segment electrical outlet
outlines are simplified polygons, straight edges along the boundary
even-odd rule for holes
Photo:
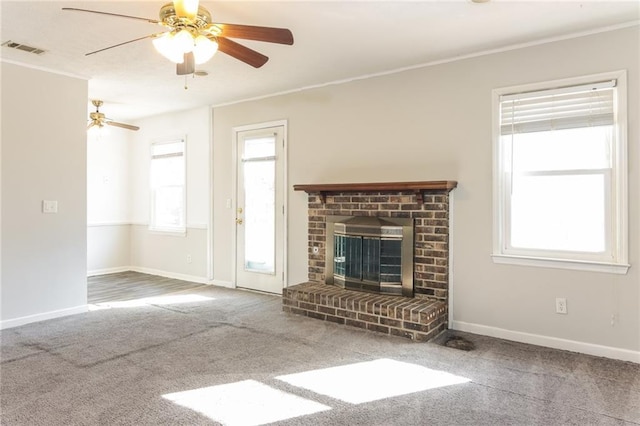
[[[610,325],[613,327],[615,326],[616,320],[616,315],[614,314],[612,314],[611,317]]]
[[[191,254],[187,254],[186,257],[186,261],[188,264],[192,263],[192,258]]]
[[[556,298],[556,313],[561,314],[567,314],[567,303],[566,298]]]
[[[58,211],[58,203],[57,201],[49,200],[43,200],[42,203],[42,212],[45,213],[57,213]]]

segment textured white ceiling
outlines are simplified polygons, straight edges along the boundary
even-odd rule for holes
[[[89,56],[84,53],[157,32],[158,26],[140,21],[76,12],[62,11],[61,7],[76,7],[157,19],[163,1],[83,1],[11,1],[1,0],[1,43],[10,40],[44,49],[46,53],[39,56],[2,47],[1,58],[8,61],[88,78],[90,98],[105,100],[103,111],[110,117],[120,121],[205,105],[215,105],[430,63],[526,43],[595,31],[610,27],[638,24],[640,17],[640,1],[530,1],[496,0],[481,4],[465,0],[417,1],[285,1],[244,1],[200,2],[213,14],[213,21],[288,28],[294,33],[294,46],[236,40],[270,57],[270,61],[260,69],[255,69],[220,52],[210,62],[196,68],[209,72],[207,77],[187,77],[188,89],[184,90],[185,78],[175,75],[175,66],[155,52],[149,39],[140,41]]]

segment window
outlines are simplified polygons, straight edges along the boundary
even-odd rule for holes
[[[156,231],[186,233],[185,206],[185,140],[175,140],[165,142],[153,143],[151,147],[151,155],[150,176],[151,196],[150,229]]]
[[[493,91],[494,115],[494,238],[493,260],[497,262],[619,273],[627,273],[627,259],[626,83],[625,72],[619,72],[582,78]]]

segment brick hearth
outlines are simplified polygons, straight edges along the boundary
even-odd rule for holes
[[[283,289],[283,307],[284,311],[422,341],[430,339],[447,328],[449,260],[449,193],[458,183],[450,181],[427,182],[309,185],[295,185],[294,189],[308,191],[309,263],[309,282]],[[414,222],[414,298],[381,295],[358,292],[325,284],[326,244],[326,226],[327,216],[373,216],[385,218],[411,218]]]
[[[336,286],[319,283],[309,282],[284,289],[283,296],[283,311],[382,333],[409,338],[418,341],[427,341],[446,329],[447,306],[443,301],[423,298],[410,298],[398,296],[378,295],[342,289]]]

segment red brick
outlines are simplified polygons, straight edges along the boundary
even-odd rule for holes
[[[353,311],[350,311],[342,309],[337,309],[336,311],[336,315],[341,317],[355,319],[357,318],[357,313]]]
[[[351,319],[345,319],[345,325],[366,329],[366,324],[365,322]]]
[[[332,307],[322,306],[317,306],[317,311],[320,312],[331,315],[336,315],[336,309]]]
[[[380,323],[391,327],[401,328],[402,326],[402,321],[385,317],[380,317]]]
[[[327,315],[316,312],[311,311],[307,311],[306,315],[309,317],[322,320],[326,320],[326,316]]]
[[[340,324],[345,324],[345,319],[343,318],[331,315],[327,315],[326,317],[326,321],[328,321]]]
[[[368,323],[367,325],[367,329],[373,331],[381,333],[389,334],[389,327],[381,325]]]
[[[363,313],[358,312],[357,317],[360,320],[368,322],[377,324],[378,322],[378,317],[376,316]]]
[[[302,310],[303,309],[311,311],[315,311],[317,305],[316,305],[313,303],[303,302],[299,302],[299,306]]]

